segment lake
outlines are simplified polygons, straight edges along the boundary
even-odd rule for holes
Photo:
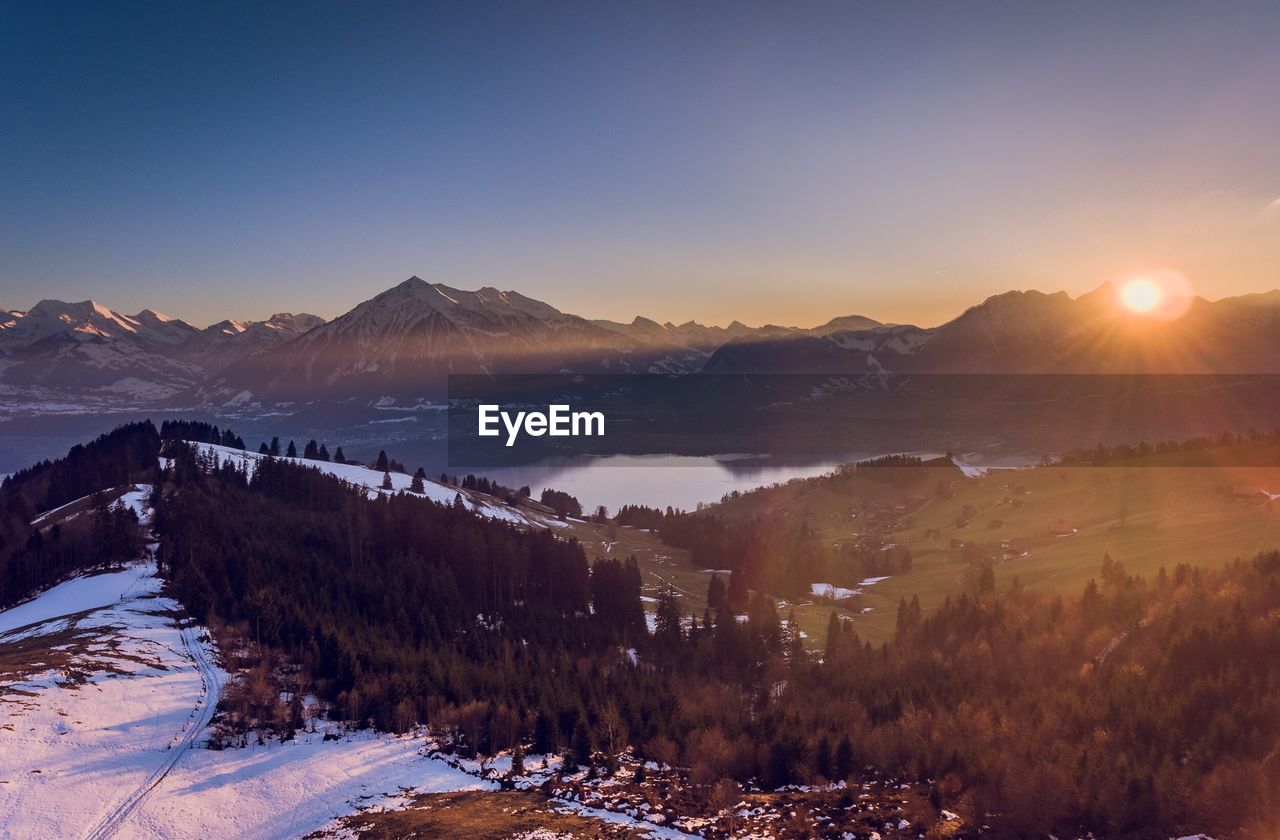
[[[512,488],[528,484],[536,499],[544,488],[553,488],[575,495],[587,511],[604,504],[611,514],[624,504],[638,504],[661,508],[671,506],[687,510],[697,509],[697,505],[719,501],[725,494],[827,473],[840,465],[868,457],[862,454],[807,463],[787,462],[766,456],[688,456],[666,455],[612,456],[554,465],[541,464],[511,468],[486,468],[473,470]]]

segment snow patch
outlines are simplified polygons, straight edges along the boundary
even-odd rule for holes
[[[810,585],[811,594],[816,597],[824,597],[836,600],[841,600],[853,597],[861,593],[861,589],[853,589],[835,586],[829,583],[814,583]]]

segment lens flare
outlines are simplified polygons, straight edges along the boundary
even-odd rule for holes
[[[1135,279],[1124,285],[1121,291],[1121,298],[1124,305],[1132,311],[1140,313],[1148,313],[1155,309],[1162,301],[1164,294],[1158,285],[1148,279]]]
[[[1181,317],[1189,310],[1195,298],[1191,284],[1184,274],[1170,270],[1156,270],[1129,277],[1116,288],[1115,301],[1118,309],[1146,319],[1171,320]]]

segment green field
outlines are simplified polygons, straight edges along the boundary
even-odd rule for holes
[[[972,556],[993,557],[998,591],[1017,579],[1024,586],[1045,588],[1070,596],[1078,595],[1088,580],[1097,576],[1105,553],[1134,573],[1150,575],[1179,564],[1214,565],[1280,546],[1280,503],[1265,494],[1280,494],[1280,469],[1222,466],[1052,467],[994,472],[970,479],[949,466],[863,470],[836,479],[799,481],[735,498],[708,509],[728,519],[766,513],[805,520],[830,545],[868,532],[911,549],[913,570],[870,586],[842,612],[852,617],[862,637],[877,643],[893,636],[899,598],[918,596],[926,613],[948,596],[963,592]],[[630,528],[587,525],[574,528],[590,556],[637,556],[644,572],[647,596],[669,583],[681,594],[686,611],[702,612],[708,573],[692,568],[685,552],[663,546],[656,535]],[[812,644],[820,646],[833,602],[806,599],[793,607]],[[961,528],[956,522],[967,510],[969,523]],[[956,540],[972,545],[968,552],[953,545]]]
[[[966,564],[962,552],[950,549],[951,538],[991,547],[991,554],[1003,555],[999,544],[1009,541],[1015,548],[1014,557],[996,563],[997,588],[1004,588],[1016,577],[1022,585],[1047,588],[1068,595],[1078,595],[1089,579],[1096,576],[1107,553],[1133,573],[1152,575],[1181,563],[1209,566],[1280,546],[1280,506],[1259,492],[1247,498],[1233,496],[1232,487],[1245,486],[1280,491],[1280,470],[1236,468],[1087,468],[1083,467],[998,473],[959,483],[954,498],[933,501],[903,520],[904,527],[891,536],[911,549],[915,563],[911,574],[890,579],[867,590],[864,600],[874,611],[863,619],[864,636],[877,640],[893,634],[898,598],[918,595],[926,611],[962,589]],[[978,510],[967,527],[958,529],[953,522],[967,504]],[[1076,532],[1062,537],[1050,532],[1051,524],[1069,525]],[[988,527],[993,519],[1004,523],[998,528]],[[929,530],[938,528],[938,536],[925,536]]]

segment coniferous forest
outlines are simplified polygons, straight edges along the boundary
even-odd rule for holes
[[[716,577],[715,609],[689,616],[671,591],[658,600],[653,628],[646,627],[636,562],[589,558],[577,541],[477,517],[463,508],[402,494],[370,494],[306,466],[264,457],[251,474],[175,441],[164,445],[165,469],[155,469],[161,438],[149,424],[126,427],[5,482],[4,594],[7,601],[80,568],[125,560],[121,552],[139,550],[137,525],[89,517],[101,540],[84,539],[77,550],[51,548],[59,539],[22,523],[90,487],[152,479],[159,568],[175,598],[218,635],[287,668],[261,669],[224,700],[225,718],[234,725],[285,738],[300,722],[278,692],[313,693],[350,726],[402,731],[424,723],[464,756],[519,748],[610,771],[622,751],[686,769],[691,785],[711,791],[725,779],[766,789],[859,778],[869,768],[926,786],[935,805],[985,815],[997,835],[1081,834],[1161,838],[1188,826],[1228,835],[1263,836],[1280,820],[1280,558],[1276,551],[1215,568],[1179,566],[1144,580],[1105,558],[1101,576],[1072,599],[1017,587],[951,598],[933,613],[903,602],[894,641],[873,647],[833,614],[825,638],[806,648],[768,598],[748,590],[744,605],[733,604]]]
[[[151,422],[125,424],[89,443],[73,447],[64,458],[39,463],[6,478],[0,486],[0,607],[16,602],[34,590],[54,583],[72,572],[90,567],[128,560],[138,556],[144,541],[135,516],[123,507],[110,505],[105,493],[137,482],[150,483],[156,474],[161,439]],[[36,516],[86,497],[91,508],[89,516],[43,530],[32,525]]]

